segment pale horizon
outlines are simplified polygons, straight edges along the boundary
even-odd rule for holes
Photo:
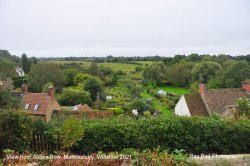
[[[171,57],[178,54],[187,55],[194,53],[201,54],[209,54],[213,55],[224,54],[233,56],[250,54],[250,24],[249,20],[250,14],[250,2],[247,0],[223,0],[219,1],[213,0],[208,1],[188,0],[178,0],[174,1],[166,0],[76,0],[69,1],[63,0],[36,0],[38,1],[26,0],[20,1],[16,0],[0,1],[0,18],[1,22],[0,31],[0,49],[6,49],[12,54],[19,56],[24,52],[30,57],[104,57],[109,55],[129,57],[134,56],[167,56]]]

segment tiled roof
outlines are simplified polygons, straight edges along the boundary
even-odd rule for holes
[[[25,93],[23,97],[22,103],[23,102],[25,108],[26,103],[27,104],[29,104],[28,110],[24,110],[26,111],[30,114],[34,114],[45,115],[46,113],[46,111],[50,102],[51,97],[46,93]],[[34,111],[35,105],[39,104],[38,105],[40,106],[38,107],[37,111]]]
[[[192,94],[185,94],[184,96],[188,107],[190,112],[191,116],[206,116],[208,115],[208,111],[207,113],[205,106],[199,93],[196,93]]]
[[[88,112],[92,112],[93,110],[86,104],[82,105],[78,108],[78,111]]]
[[[239,88],[238,89],[234,88],[230,88],[232,89],[210,89],[205,92],[204,97],[206,101],[208,106],[210,109],[211,113],[218,113],[220,114],[225,110],[226,106],[230,105],[234,105],[236,100],[239,98],[245,97],[249,97],[249,96],[246,92],[246,91]]]

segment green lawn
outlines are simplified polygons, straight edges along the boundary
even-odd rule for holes
[[[181,87],[167,86],[161,86],[156,88],[159,90],[163,90],[169,93],[173,93],[179,95],[181,95],[189,93],[189,90],[185,88]]]

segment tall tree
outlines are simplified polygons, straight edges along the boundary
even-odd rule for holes
[[[99,79],[99,82],[97,78],[92,78],[94,77],[90,78],[89,78],[84,85],[84,90],[88,91],[90,93],[92,101],[96,101],[102,92],[102,86],[100,82],[101,82]]]
[[[159,62],[155,63],[148,67],[144,69],[143,75],[144,79],[151,81],[156,81],[156,82],[158,85],[165,81],[166,81],[166,67],[163,62]]]
[[[50,82],[54,84],[56,89],[61,89],[66,82],[66,80],[65,76],[62,71],[57,64],[49,63],[39,63],[37,64],[32,66],[28,77],[28,84],[31,90],[37,92],[41,92],[45,84]]]
[[[219,70],[221,69],[221,65],[216,62],[208,61],[204,61],[206,62],[197,63],[192,70],[191,74],[192,72],[193,81],[199,81],[203,83],[207,83],[210,79],[214,78]]]
[[[25,73],[28,73],[29,69],[29,65],[27,55],[26,54],[22,54],[22,61],[21,59],[22,63],[22,68]]]

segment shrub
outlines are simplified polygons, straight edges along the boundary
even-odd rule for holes
[[[75,105],[82,103],[82,104],[86,104],[90,105],[92,101],[90,95],[90,93],[86,91],[82,90],[75,89],[71,88],[64,88],[62,94],[59,95],[58,98],[59,103],[62,105],[70,106]]]
[[[197,117],[153,117],[149,119],[140,119],[136,121],[132,119],[121,120],[115,119],[88,121],[84,122],[85,128],[85,137],[79,142],[79,146],[72,148],[73,151],[87,154],[98,151],[110,152],[111,151],[120,151],[126,148],[132,148],[141,150],[148,149],[152,149],[159,146],[163,149],[168,149],[172,151],[175,149],[183,149],[187,151],[187,153],[200,154],[209,154],[214,153],[218,154],[243,153],[250,153],[250,121],[246,119],[241,119],[237,121],[226,119],[224,120],[211,118]]]
[[[20,110],[6,109],[8,110],[1,110],[0,113],[0,152],[4,149],[8,148],[13,150],[22,152],[23,151],[28,150],[32,136],[32,121],[31,119],[24,111]]]
[[[149,117],[150,116],[150,112],[149,111],[145,111],[143,114],[144,116]]]

